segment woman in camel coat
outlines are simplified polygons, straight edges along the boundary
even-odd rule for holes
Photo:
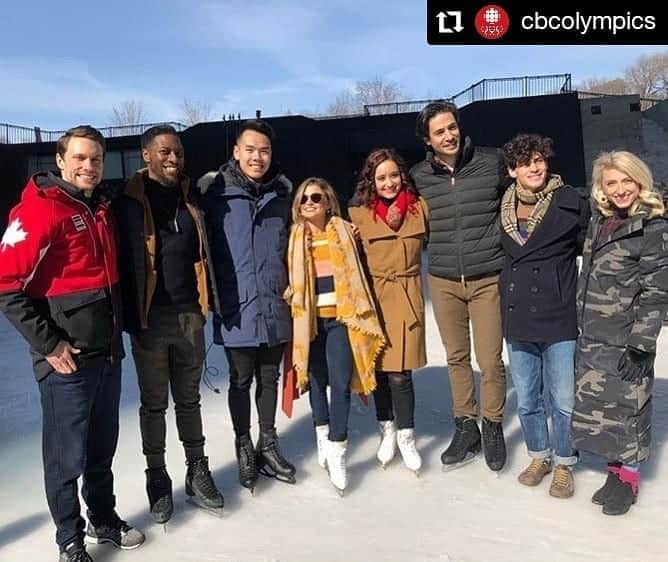
[[[424,302],[422,292],[421,269],[421,252],[427,233],[427,207],[411,185],[401,157],[392,149],[377,149],[367,157],[349,208],[351,220],[359,230],[368,271],[387,341],[387,345],[377,363],[377,388],[374,392],[374,399],[381,438],[377,456],[383,467],[392,460],[398,443],[405,465],[417,473],[421,466],[421,458],[415,447],[414,426],[414,397],[412,371],[426,365]]]

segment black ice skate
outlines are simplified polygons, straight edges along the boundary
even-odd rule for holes
[[[237,437],[235,440],[235,447],[238,464],[239,477],[239,481],[242,486],[248,489],[253,494],[258,477],[258,472],[256,462],[256,453],[249,435],[245,434]]]
[[[207,457],[202,457],[188,463],[188,467],[185,482],[185,489],[188,502],[209,512],[217,516],[222,516],[224,504],[224,499],[218,490],[211,476],[209,469]]]
[[[172,515],[173,511],[172,481],[164,466],[159,468],[149,468],[145,470],[146,476],[146,487],[147,495],[149,500],[150,514],[152,518],[156,523],[164,525],[168,522]]]
[[[455,433],[451,442],[447,449],[441,454],[442,470],[447,471],[454,470],[471,462],[481,450],[481,435],[475,418],[457,417],[455,420]]]
[[[494,422],[484,417],[482,425],[482,437],[484,454],[485,460],[490,470],[497,472],[501,470],[505,464],[506,460],[506,450],[502,424],[501,422]]]
[[[296,484],[296,468],[283,457],[279,448],[276,431],[273,429],[266,431],[261,431],[256,450],[256,460],[259,473],[269,477],[273,477],[280,481],[292,484]]]

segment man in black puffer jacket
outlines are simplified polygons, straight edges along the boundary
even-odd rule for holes
[[[428,251],[430,291],[434,313],[446,351],[450,378],[456,429],[452,442],[441,456],[442,464],[455,466],[472,458],[481,448],[481,436],[477,421],[478,414],[470,352],[469,319],[472,326],[476,357],[481,369],[482,439],[487,464],[493,470],[500,470],[504,466],[506,455],[502,426],[506,391],[505,372],[502,360],[502,331],[499,298],[498,281],[503,262],[498,215],[506,177],[503,157],[497,149],[474,147],[470,138],[463,136],[459,126],[459,114],[455,105],[448,102],[435,102],[427,105],[418,115],[416,131],[427,147],[426,159],[415,165],[410,174],[420,194],[426,201],[430,210]]]

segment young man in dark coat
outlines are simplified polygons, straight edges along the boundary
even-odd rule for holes
[[[455,105],[448,102],[435,102],[428,105],[418,114],[416,132],[428,148],[425,160],[415,165],[410,173],[417,189],[429,207],[429,284],[434,313],[446,351],[456,426],[453,441],[440,457],[444,467],[455,466],[472,458],[481,448],[481,435],[477,420],[478,408],[475,398],[475,381],[471,364],[471,354],[469,320],[472,327],[476,358],[481,369],[482,443],[487,464],[493,470],[499,470],[505,465],[506,453],[502,425],[506,394],[505,370],[502,360],[502,335],[498,285],[499,274],[503,261],[498,222],[498,213],[505,184],[505,168],[501,154],[497,149],[475,147],[469,137],[464,137],[459,125],[459,114]]]
[[[156,126],[147,130],[141,137],[142,156],[147,167],[138,171],[127,185],[122,196],[115,199],[114,209],[119,225],[121,259],[119,263],[124,311],[124,329],[131,334],[132,348],[140,391],[140,424],[143,450],[146,460],[146,487],[151,515],[157,523],[167,523],[173,511],[172,484],[165,462],[166,411],[170,386],[175,407],[176,424],[188,466],[185,481],[186,496],[197,505],[216,512],[222,509],[224,501],[211,476],[205,454],[199,391],[205,354],[204,321],[210,309],[216,309],[216,295],[203,215],[188,177],[183,174],[184,152],[177,132],[171,126]]]
[[[47,502],[57,529],[56,540],[60,550],[60,562],[88,562],[92,560],[85,550],[84,539],[94,543],[109,542],[123,549],[136,548],[144,542],[144,535],[119,518],[115,510],[112,463],[118,441],[122,346],[120,339],[117,256],[114,225],[108,202],[100,192],[106,143],[100,132],[89,126],[80,126],[69,130],[58,140],[56,162],[61,173],[38,173],[29,180],[19,204],[11,210],[7,229],[0,242],[0,308],[29,344],[42,404],[42,448]],[[83,478],[82,495],[87,505],[88,527],[81,516],[77,480]]]
[[[242,123],[237,136],[233,156],[217,173],[206,174],[200,181],[202,190],[217,285],[220,294],[221,310],[214,323],[214,340],[224,345],[230,369],[229,406],[235,432],[240,484],[253,491],[259,471],[291,483],[295,482],[295,468],[281,455],[275,428],[279,372],[285,344],[291,339],[291,316],[282,294],[287,286],[286,256],[291,199],[291,184],[272,162],[274,131],[264,120],[251,120]],[[256,383],[255,399],[260,427],[257,447],[253,446],[250,434],[250,387],[254,379]]]
[[[576,257],[581,253],[591,213],[588,201],[573,188],[563,184],[561,177],[548,172],[548,159],[554,155],[552,139],[521,133],[503,147],[509,174],[514,180],[502,199],[501,216],[501,241],[506,254],[500,284],[503,325],[510,361],[510,372],[516,392],[520,422],[531,463],[517,478],[525,486],[537,486],[548,473],[555,468],[549,495],[560,498],[570,498],[574,492],[572,467],[578,460],[571,442],[571,420],[574,402],[574,362],[577,333],[575,302],[577,275]],[[550,438],[543,396],[545,386],[551,402],[552,434]]]

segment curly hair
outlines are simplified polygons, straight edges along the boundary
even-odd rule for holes
[[[518,134],[503,146],[503,153],[507,167],[513,170],[520,166],[526,166],[530,164],[534,154],[540,154],[547,160],[555,155],[553,139],[548,137],[544,137],[534,134]]]
[[[631,152],[621,150],[601,153],[593,163],[592,184],[592,195],[600,212],[606,217],[615,215],[615,206],[606,196],[602,184],[604,171],[612,169],[628,175],[640,188],[639,195],[629,209],[628,215],[633,216],[643,209],[648,210],[650,218],[665,215],[665,207],[661,195],[655,188],[652,174],[647,164]]]
[[[392,161],[396,163],[399,169],[402,183],[402,188],[406,189],[417,196],[417,193],[408,175],[404,161],[397,151],[391,148],[380,148],[372,151],[367,157],[358,178],[354,195],[354,200],[363,206],[371,207],[375,201],[377,197],[375,182],[375,173],[378,166],[385,161]]]

